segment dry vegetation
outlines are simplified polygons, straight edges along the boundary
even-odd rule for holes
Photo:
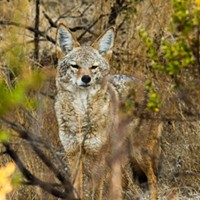
[[[53,188],[61,192],[70,190],[70,185],[65,185],[68,180],[68,175],[64,151],[59,141],[57,125],[54,110],[54,98],[56,93],[54,81],[56,64],[55,47],[55,31],[59,22],[65,21],[76,35],[80,42],[90,43],[103,30],[112,25],[116,26],[116,39],[113,58],[111,63],[112,73],[122,73],[134,76],[141,80],[151,80],[155,91],[161,96],[160,118],[164,121],[164,128],[161,140],[162,155],[159,174],[159,193],[160,199],[186,199],[196,200],[200,198],[200,99],[200,73],[196,65],[184,69],[175,76],[171,76],[157,71],[151,68],[151,61],[147,54],[144,43],[139,36],[138,30],[142,28],[146,30],[159,48],[162,37],[173,41],[175,36],[170,31],[171,13],[173,13],[171,2],[167,0],[145,0],[141,1],[125,0],[94,1],[90,0],[59,1],[53,0],[41,0],[40,7],[39,24],[35,23],[35,1],[24,1],[16,0],[12,1],[0,0],[0,73],[9,88],[13,87],[20,77],[17,70],[17,62],[12,62],[15,66],[7,69],[8,61],[12,56],[8,53],[18,45],[23,49],[23,65],[26,69],[22,77],[28,76],[30,70],[38,70],[42,72],[43,80],[42,84],[30,90],[28,95],[37,101],[37,106],[31,109],[20,106],[14,108],[9,112],[1,116],[4,120],[0,121],[0,127],[9,127],[12,131],[12,141],[9,145],[20,158],[29,171],[41,180],[48,184],[51,190],[42,190],[37,183],[26,177],[26,182],[8,195],[8,199],[58,199],[50,194]],[[2,145],[0,149],[2,153],[0,159],[0,167],[10,160],[9,154],[4,154],[6,147]],[[139,192],[142,200],[147,198],[146,190],[140,187]],[[49,159],[54,166],[57,166],[55,170],[44,163]],[[58,171],[66,180],[61,180],[58,176]],[[35,148],[39,148],[39,153]],[[45,158],[41,153],[45,153]]]

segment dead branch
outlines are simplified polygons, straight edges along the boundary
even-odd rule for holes
[[[54,22],[48,14],[44,11],[43,12],[43,13],[48,22],[50,26],[48,29],[53,28],[57,28],[57,21]],[[87,31],[88,32],[91,34],[96,36],[96,35],[93,31],[89,30],[88,31],[87,28],[84,26],[77,26],[69,29],[73,32],[76,32],[77,30],[87,30]]]
[[[76,16],[70,16],[70,14],[69,14],[71,10],[66,12],[58,17],[56,21],[55,22],[56,25],[57,23],[60,19],[71,18],[79,18],[83,16],[84,16],[84,15],[88,9],[92,6],[93,3],[92,3],[88,5],[83,11],[80,15]],[[68,13],[67,15],[65,14]]]
[[[30,185],[36,185],[40,187],[51,194],[58,197],[65,198],[75,199],[75,198],[73,194],[74,190],[72,185],[69,179],[69,174],[65,171],[61,173],[59,169],[55,166],[43,152],[39,147],[38,143],[40,144],[44,144],[44,141],[38,136],[26,130],[22,127],[5,119],[0,120],[4,125],[18,133],[20,137],[21,138],[25,140],[29,143],[31,147],[44,164],[53,172],[56,177],[61,183],[62,187],[64,188],[65,192],[62,192],[58,190],[53,188],[52,184],[46,183],[43,181],[34,176],[24,165],[20,159],[15,151],[11,148],[9,143],[3,144],[6,149],[6,153],[11,157],[19,168],[22,173],[27,180]]]
[[[75,197],[73,195],[72,190],[69,194],[69,192],[62,192],[57,189],[55,189],[55,187],[50,184],[43,181],[42,181],[35,176],[26,168],[21,160],[17,154],[11,147],[9,144],[10,143],[5,143],[3,144],[6,149],[6,153],[11,157],[18,167],[21,172],[27,180],[29,184],[29,185],[33,185],[38,186],[49,193],[57,197],[68,199],[75,199]]]
[[[34,47],[35,45],[34,53],[34,57],[37,62],[39,58],[39,36],[40,38],[39,32],[40,14],[40,0],[36,0],[35,5],[35,29],[36,31],[34,33]]]
[[[45,32],[38,30],[37,30],[34,28],[33,27],[24,25],[16,22],[10,21],[8,21],[0,20],[0,25],[7,26],[15,26],[20,28],[24,28],[30,31],[31,32],[39,34],[40,36],[44,38],[48,41],[54,44],[56,44],[55,40],[51,37],[46,34]]]

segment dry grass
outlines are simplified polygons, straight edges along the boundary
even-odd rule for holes
[[[121,28],[117,31],[116,42],[112,64],[112,73],[123,73],[135,76],[141,80],[149,79],[154,81],[156,91],[161,95],[162,101],[161,116],[164,122],[164,127],[161,142],[162,153],[161,168],[158,176],[159,184],[159,198],[165,200],[185,200],[187,199],[196,200],[200,199],[200,191],[199,187],[200,183],[200,124],[200,87],[199,74],[194,74],[193,71],[183,71],[180,76],[181,86],[178,90],[172,90],[173,79],[165,75],[152,71],[149,67],[149,63],[144,46],[137,33],[138,28],[145,28],[155,40],[159,43],[161,38],[169,35],[168,29],[169,25],[169,15],[171,11],[171,6],[168,0],[146,0],[137,5],[137,13],[130,15],[128,20],[123,22],[126,13],[120,13],[116,20],[116,26]],[[41,58],[45,63],[44,70],[48,69],[50,77],[45,80],[44,85],[40,92],[35,94],[40,103],[37,109],[28,113],[34,118],[28,118],[25,112],[17,109],[14,117],[12,113],[6,116],[13,121],[22,123],[28,129],[41,136],[51,147],[53,152],[61,157],[64,161],[66,160],[63,148],[59,142],[57,124],[55,117],[54,108],[55,86],[54,81],[55,71],[54,67],[47,58],[51,58],[54,51],[54,46],[48,42],[40,42]],[[55,177],[52,173],[41,161],[27,143],[14,134],[12,146],[16,149],[27,168],[43,180],[50,182],[57,181]],[[58,1],[43,2],[42,7],[53,19],[70,8],[73,12],[68,13],[73,17],[76,12],[78,16],[85,9],[89,3],[81,5],[81,1],[78,0],[70,5],[65,1],[57,2]],[[37,187],[31,186],[21,186],[8,196],[8,199],[48,199],[57,199]],[[81,26],[87,27],[92,23],[93,19],[101,13],[101,9],[96,12],[95,3],[86,11],[86,14],[78,18],[65,18],[70,27]],[[140,199],[148,199],[148,190],[144,189],[134,182],[132,182],[130,193],[139,194]],[[91,30],[96,35],[85,34],[86,41],[94,37],[101,32],[102,25],[106,20],[98,22]],[[6,27],[0,26],[0,38],[3,42],[6,37]],[[56,163],[54,156],[48,149],[41,147],[51,160]],[[42,16],[41,21],[41,29],[44,30],[49,26],[48,22]],[[9,20],[10,16],[4,10],[1,3],[0,11],[4,11],[2,16],[4,20]],[[53,28],[46,32],[54,39],[55,34],[55,29]],[[11,160],[5,155],[1,157],[1,164]],[[83,30],[79,30],[76,34],[80,36]],[[5,6],[13,3],[4,2]],[[0,53],[1,59],[3,64],[3,58]],[[29,32],[27,38],[31,38]],[[13,5],[9,8],[14,9]]]

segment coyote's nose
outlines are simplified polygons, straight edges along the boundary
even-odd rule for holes
[[[85,75],[81,78],[82,82],[85,82],[83,83],[87,84],[91,81],[91,77],[87,75]]]

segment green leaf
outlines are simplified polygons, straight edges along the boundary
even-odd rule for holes
[[[16,172],[11,176],[11,182],[14,187],[19,187],[23,182],[23,178],[22,174],[18,171],[14,171]]]
[[[5,143],[9,142],[11,140],[11,136],[10,132],[6,130],[2,130],[1,132],[0,130],[0,142]]]

